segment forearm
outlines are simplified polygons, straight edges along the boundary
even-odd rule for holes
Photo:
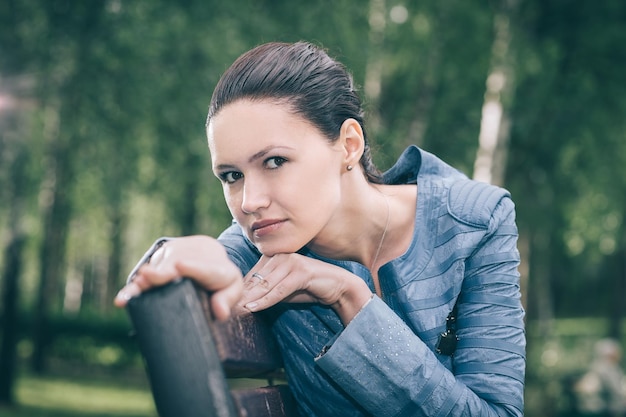
[[[375,297],[354,319],[330,347],[316,359],[317,363],[330,377],[373,415],[411,415],[418,416],[451,415],[461,416],[468,415],[521,415],[521,410],[517,410],[514,405],[498,404],[506,401],[505,387],[510,383],[514,386],[519,383],[502,376],[490,376],[487,383],[496,387],[501,383],[502,397],[483,400],[441,363],[429,347],[396,315],[379,298]],[[522,392],[522,387],[518,386],[515,391]],[[483,384],[487,377],[483,374]]]

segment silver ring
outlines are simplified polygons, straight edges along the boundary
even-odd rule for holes
[[[257,272],[253,273],[252,276],[253,278],[257,278],[261,281],[264,281],[264,279],[262,275]]]

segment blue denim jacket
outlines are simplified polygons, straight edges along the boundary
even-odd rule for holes
[[[413,242],[405,254],[383,266],[379,271],[382,297],[375,296],[345,328],[331,308],[319,305],[279,305],[274,308],[275,320],[273,327],[281,345],[290,386],[300,405],[301,414],[308,416],[522,416],[525,364],[525,335],[519,283],[517,240],[514,205],[504,189],[471,180],[431,154],[413,146],[407,149],[392,168],[385,173],[385,181],[390,184],[411,183],[418,185],[418,199]],[[246,274],[257,261],[260,254],[243,235],[238,225],[234,224],[219,237],[231,258]],[[453,356],[435,353],[439,335],[446,330],[446,319],[456,304],[458,312],[456,330],[459,340]],[[305,248],[302,253],[346,268],[366,281],[374,293],[372,278],[367,268],[356,262],[337,261],[316,256]]]

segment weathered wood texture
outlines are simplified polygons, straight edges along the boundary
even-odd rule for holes
[[[225,323],[213,321],[208,308],[208,295],[189,280],[184,279],[147,292],[131,300],[127,307],[141,352],[144,358],[157,411],[161,417],[193,417],[197,416],[216,417],[288,417],[297,416],[296,405],[287,385],[281,385],[244,389],[231,389],[226,378],[273,378],[280,374],[282,364],[278,347],[269,327],[260,317],[247,313],[239,313]]]

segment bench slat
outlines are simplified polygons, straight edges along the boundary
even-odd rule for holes
[[[244,410],[243,416],[268,417],[284,417],[286,416],[293,417],[297,416],[297,408],[295,402],[291,393],[286,385],[277,385],[275,386],[265,387],[249,390],[233,390],[232,394],[237,405]]]
[[[262,318],[249,312],[241,312],[225,322],[210,321],[209,325],[213,335],[216,348],[225,370],[227,377],[259,377],[273,373],[282,367],[282,361],[279,348],[269,326]]]

